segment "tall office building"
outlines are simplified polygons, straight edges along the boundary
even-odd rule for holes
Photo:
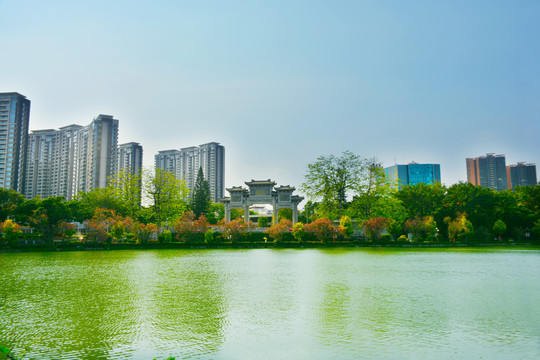
[[[21,192],[23,191],[29,123],[30,101],[24,96],[18,93],[13,92],[11,93],[0,93],[0,187],[12,189]]]
[[[132,174],[140,174],[142,167],[143,151],[142,147],[139,143],[133,142],[129,143],[118,145],[118,170],[120,171],[125,170]]]
[[[537,184],[536,164],[527,164],[523,162],[517,162],[519,163],[507,166],[507,172],[508,188],[513,189],[519,186],[533,186]]]
[[[187,187],[192,191],[194,190],[197,175],[200,167],[203,171],[203,174],[209,185],[212,200],[216,202],[224,196],[224,181],[225,151],[224,147],[215,142],[211,142],[198,146],[188,147],[177,150],[171,150],[159,151],[155,158],[155,165],[156,169],[163,169],[174,173],[177,178],[185,181]]]
[[[440,164],[420,164],[413,162],[406,165],[400,165],[398,164],[385,168],[385,172],[387,179],[394,180],[398,182],[399,189],[407,185],[416,185],[420,183],[430,184],[441,183]]]
[[[27,151],[31,154],[31,160],[26,167],[26,171],[29,175],[24,193],[27,198],[33,198],[38,195],[41,197],[62,196],[67,200],[71,200],[80,190],[86,192],[96,188],[103,188],[107,186],[109,177],[117,172],[118,166],[118,121],[109,115],[99,115],[87,126],[72,125],[64,127],[59,130],[41,130],[32,132],[31,137]]]
[[[467,172],[467,180],[474,185],[478,185],[483,187],[487,187],[497,191],[504,190],[508,188],[507,176],[505,160],[505,155],[494,155],[493,153],[489,153],[485,156],[481,156],[476,158],[466,158]]]

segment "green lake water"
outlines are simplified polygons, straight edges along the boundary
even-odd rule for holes
[[[162,359],[170,356],[185,359],[540,359],[540,250],[517,248],[463,249],[379,249],[213,250],[99,251],[49,253],[0,253],[0,346],[16,346],[14,353],[19,355],[25,345],[32,345],[24,359]]]

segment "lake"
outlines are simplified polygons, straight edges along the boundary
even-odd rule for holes
[[[540,359],[540,250],[533,248],[499,248],[423,249],[371,248],[347,249],[162,250],[0,253],[0,346],[16,346],[15,355],[21,354],[23,346],[31,346],[24,359],[164,359],[170,356],[182,359]]]

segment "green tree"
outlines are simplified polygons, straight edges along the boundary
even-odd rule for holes
[[[304,229],[304,224],[300,222],[299,222],[293,225],[292,235],[298,242],[302,242],[304,240],[306,232]]]
[[[338,229],[340,233],[343,237],[347,239],[348,238],[354,233],[354,230],[351,218],[347,216],[342,216],[340,220],[340,224]]]
[[[492,228],[493,233],[497,236],[499,237],[499,241],[500,239],[500,237],[506,232],[507,228],[506,224],[501,220],[499,218],[494,224]]]
[[[11,189],[0,188],[0,222],[4,221],[9,217],[7,216],[12,216],[16,214],[17,210],[25,201],[24,196],[16,191]]]
[[[264,216],[260,216],[257,222],[257,226],[261,228],[269,227],[268,226],[270,219],[268,217],[263,215]]]
[[[376,162],[374,158],[370,160],[367,160],[362,175],[362,179],[359,179],[355,191],[355,195],[349,207],[349,214],[353,217],[366,220],[375,216],[372,213],[377,204],[383,199],[390,197],[395,188],[395,184],[387,180],[381,164]]]
[[[184,181],[176,178],[174,174],[166,170],[160,169],[155,169],[155,173],[146,173],[144,181],[143,188],[146,197],[150,202],[158,227],[161,227],[163,222],[172,221],[181,216],[187,210],[187,202],[189,190],[186,186]]]
[[[44,199],[35,199],[33,200],[36,205],[36,209],[31,213],[30,222],[42,235],[46,243],[52,244],[53,238],[56,233],[60,233],[60,225],[66,221],[70,221],[71,215],[71,211],[64,201],[62,197],[51,197]]]
[[[197,218],[202,215],[207,215],[211,207],[211,197],[210,190],[208,182],[204,177],[202,168],[200,166],[198,173],[195,185],[192,196],[192,201],[191,205],[193,213],[195,214]]]
[[[292,220],[292,209],[288,208],[282,208],[278,210],[278,220],[285,219],[293,221]]]
[[[307,194],[310,199],[320,202],[319,211],[322,213],[319,215],[335,218],[342,215],[347,203],[347,198],[353,191],[358,189],[363,179],[367,167],[365,160],[349,151],[344,151],[341,156],[337,157],[333,155],[319,157],[316,162],[308,165],[308,170],[305,176],[305,182],[301,185],[301,189]]]
[[[422,218],[426,216],[435,216],[442,204],[447,190],[444,186],[438,183],[436,184],[430,184],[421,183],[414,185],[408,185],[401,188],[394,196],[401,201],[401,203],[411,218]]]
[[[224,204],[220,203],[215,203],[211,202],[210,207],[207,213],[207,219],[209,223],[215,225],[224,218],[225,213],[225,209]]]
[[[119,214],[126,214],[126,206],[120,197],[118,191],[111,186],[108,186],[104,188],[95,188],[87,192],[81,191],[75,196],[75,200],[79,202],[78,209],[79,213],[83,214],[86,216],[93,216],[94,210],[98,208],[112,210]]]
[[[116,209],[116,211],[126,216],[135,217],[141,207],[142,183],[141,171],[134,173],[126,169],[122,169],[109,178],[109,184],[107,188],[111,189],[114,194],[114,198],[120,200],[122,205],[122,209]]]
[[[467,241],[474,233],[474,227],[472,223],[468,220],[465,214],[459,214],[453,221],[450,217],[446,217],[444,220],[448,225],[448,234],[449,240],[454,241],[457,239],[459,240],[463,240]]]

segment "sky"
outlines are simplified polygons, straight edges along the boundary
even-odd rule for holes
[[[374,157],[385,166],[412,162],[441,164],[442,183],[449,185],[466,180],[465,159],[490,153],[505,154],[507,165],[522,161],[540,164],[540,0],[369,1],[353,0],[152,1],[120,0],[68,1],[0,0],[0,92],[19,92],[31,100],[30,130],[53,129],[72,124],[87,125],[99,114],[107,114],[119,119],[119,143],[138,142],[143,146],[145,166],[152,167],[156,152],[219,141],[225,148],[225,187],[238,186],[252,179],[272,179],[280,185],[301,186],[309,165],[320,156],[338,155],[347,150],[366,158]]]

